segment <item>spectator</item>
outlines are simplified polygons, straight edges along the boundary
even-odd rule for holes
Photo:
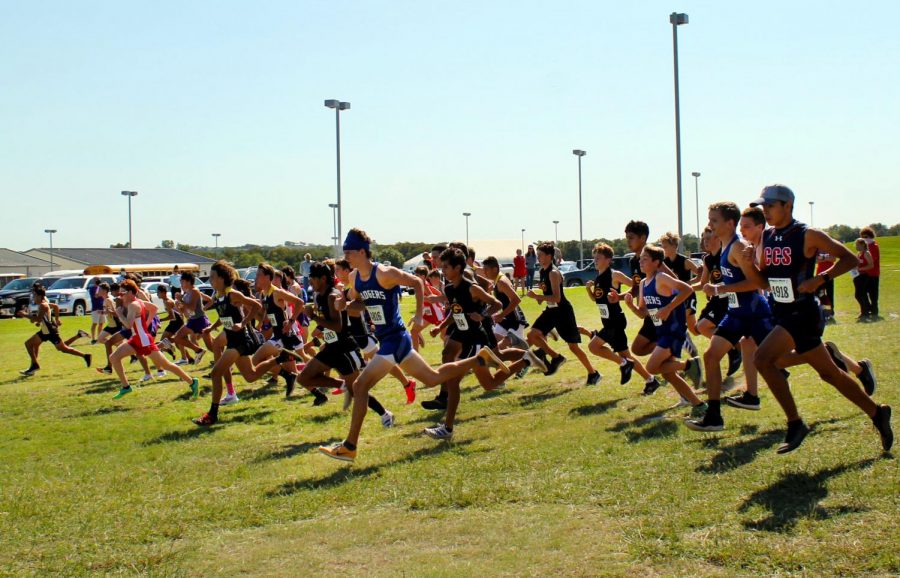
[[[175,297],[175,293],[180,290],[180,281],[181,275],[178,264],[177,266],[176,264],[173,270],[173,274],[169,276],[167,281],[173,300]]]
[[[868,273],[873,269],[873,260],[872,255],[869,251],[868,245],[864,239],[860,238],[856,240],[855,245],[859,262],[858,267],[850,272],[853,279],[855,293],[855,297],[860,307],[860,314],[857,320],[861,322],[866,322],[871,320],[872,314],[872,304],[870,300],[869,286],[873,279]]]
[[[304,290],[308,293],[309,291],[309,276],[312,264],[313,264],[311,254],[308,253],[304,255],[304,261],[300,265],[301,284]]]
[[[866,274],[871,278],[867,280],[867,290],[870,306],[870,320],[880,320],[878,303],[879,295],[880,263],[880,249],[878,244],[875,239],[876,237],[874,230],[870,227],[864,227],[860,232],[860,236],[867,245],[868,251],[871,255],[872,259],[872,268],[864,273],[861,270],[861,274]]]
[[[513,262],[513,267],[514,289],[521,287],[521,294],[524,295],[526,290],[525,288],[526,268],[526,261],[521,249],[517,249]]]
[[[525,255],[526,265],[526,288],[530,290],[533,286],[534,277],[537,267],[538,262],[536,253],[533,245],[530,244]]]
[[[562,261],[563,259],[563,255],[561,250],[558,246],[554,246],[554,265],[558,267]]]
[[[429,252],[423,252],[422,257],[424,261],[424,265],[430,270],[434,269],[434,263],[432,259],[432,254]]]

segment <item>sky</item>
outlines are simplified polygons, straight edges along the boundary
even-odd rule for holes
[[[19,250],[48,245],[44,229],[55,228],[54,246],[88,247],[128,241],[127,201],[119,191],[133,190],[134,247],[153,247],[165,239],[210,247],[217,231],[222,245],[277,244],[287,240],[329,244],[334,231],[330,204],[336,201],[335,112],[322,106],[326,98],[352,103],[341,115],[343,229],[360,226],[380,243],[464,239],[467,211],[471,239],[517,239],[525,227],[527,240],[553,239],[556,219],[561,240],[579,237],[578,166],[572,149],[582,149],[583,238],[620,237],[629,219],[646,220],[653,235],[677,229],[673,70],[671,11],[688,13],[690,24],[678,28],[680,74],[685,233],[697,231],[694,171],[699,171],[700,223],[708,203],[731,199],[745,206],[765,184],[785,183],[797,193],[797,215],[817,226],[900,222],[900,73],[900,2],[759,1],[599,2],[346,0],[340,3],[289,0],[251,1],[0,2],[0,190],[4,203],[1,245]]]

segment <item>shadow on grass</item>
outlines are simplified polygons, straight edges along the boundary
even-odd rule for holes
[[[254,399],[273,394],[279,389],[279,383],[277,382],[269,383],[265,381],[263,386],[255,389],[243,390],[238,394],[241,399]]]
[[[634,427],[638,427],[648,422],[652,422],[661,420],[669,408],[663,408],[665,409],[656,410],[643,414],[631,420],[622,420],[607,428],[606,431],[616,433],[621,432]]]
[[[668,420],[659,420],[653,422],[639,430],[633,431],[627,431],[625,434],[626,440],[630,443],[637,443],[651,439],[656,439],[674,436],[678,430],[678,423]]]
[[[455,426],[462,424],[468,425],[481,420],[496,418],[512,415],[512,412],[501,412],[499,413],[490,413],[460,417],[455,418]],[[410,425],[423,423],[427,423],[431,425],[436,425],[444,422],[439,416],[431,416],[405,422],[400,425]],[[418,438],[425,436],[424,431],[418,429],[402,434],[402,437],[409,439]]]
[[[556,388],[537,393],[524,395],[518,398],[519,404],[524,407],[531,407],[570,393],[575,390],[565,387],[556,387]]]
[[[305,442],[303,443],[286,445],[280,449],[264,456],[261,456],[254,460],[257,463],[266,461],[290,458],[296,455],[306,453],[322,445],[329,445],[319,442]]]
[[[164,434],[143,443],[145,446],[162,444],[166,443],[187,441],[200,438],[210,434],[217,430],[221,425],[206,427],[197,426],[192,424],[192,429],[180,431],[175,431]]]
[[[620,398],[618,399],[601,402],[595,404],[576,407],[570,410],[569,413],[572,416],[581,416],[600,415],[614,408],[622,401],[626,398]]]
[[[470,444],[474,441],[472,439],[455,443],[451,442],[442,443],[415,451],[399,459],[379,464],[358,468],[351,466],[342,468],[322,477],[291,481],[280,485],[275,489],[266,493],[267,497],[272,498],[290,495],[300,491],[321,489],[334,487],[344,483],[368,477],[378,473],[382,468],[395,466],[425,458],[439,455]],[[321,459],[328,459],[323,455]]]
[[[343,416],[349,416],[349,409],[347,413],[340,411],[336,411],[328,413],[317,413],[307,417],[304,417],[304,419],[316,424],[323,424],[339,418]]]
[[[119,390],[120,386],[116,379],[117,378],[108,379],[100,379],[85,383],[90,386],[82,390],[82,393],[90,395],[100,394],[115,393]]]
[[[851,464],[846,464],[812,473],[806,472],[792,472],[782,474],[780,478],[768,486],[750,495],[738,509],[739,512],[745,512],[755,506],[761,506],[770,512],[764,519],[743,521],[745,529],[783,533],[792,530],[800,518],[825,519],[856,512],[865,511],[864,508],[845,506],[826,508],[818,504],[828,496],[827,483],[829,479],[849,471],[861,470],[870,466],[876,459],[869,459]]]
[[[701,465],[694,470],[698,473],[713,474],[723,473],[737,468],[752,462],[760,451],[770,448],[784,437],[784,432],[777,430],[769,430],[756,437],[738,441],[723,447],[717,438],[713,438],[716,442],[718,453],[711,458],[710,463]]]
[[[80,418],[98,416],[110,414],[131,412],[134,408],[119,406],[107,406],[95,410],[82,412],[80,413],[67,416],[69,418]]]

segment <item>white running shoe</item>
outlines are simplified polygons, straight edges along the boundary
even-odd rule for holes
[[[86,331],[79,329],[78,332],[77,331],[79,337],[84,338],[88,338],[91,336]]]
[[[185,359],[181,359],[173,363],[177,366],[183,366],[188,364],[188,361]]]
[[[160,370],[155,373],[155,377],[157,378],[161,378],[166,377],[167,373],[165,370]]]
[[[679,396],[679,400],[678,403],[673,408],[691,407],[692,405],[687,399],[682,396]]]
[[[453,431],[447,429],[445,425],[442,423],[432,427],[428,427],[424,429],[424,433],[433,439],[446,440],[452,439],[453,435]]]
[[[388,428],[393,427],[394,423],[394,416],[391,412],[386,410],[385,413],[381,416],[381,420],[383,427]]]
[[[145,374],[139,381],[140,383],[144,383],[149,381],[153,379],[152,375],[150,374]]]
[[[220,406],[232,405],[238,403],[240,400],[236,394],[230,394],[223,397],[220,402]]]
[[[541,373],[545,373],[548,369],[546,363],[531,350],[527,349],[525,353],[525,357],[529,362],[532,368],[538,369]]]
[[[202,349],[201,351],[197,353],[194,359],[194,364],[195,366],[200,365],[201,361],[207,351]]]

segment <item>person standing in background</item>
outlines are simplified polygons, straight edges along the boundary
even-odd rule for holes
[[[521,249],[516,249],[516,255],[513,260],[513,275],[514,283],[513,288],[515,289],[521,287],[521,294],[524,295],[525,291],[525,281],[527,273],[526,260]]]
[[[526,275],[525,286],[526,290],[533,288],[535,272],[537,271],[538,260],[534,245],[529,244],[525,255],[526,269]]]
[[[872,257],[872,268],[864,273],[869,277],[867,285],[867,289],[870,305],[871,303],[870,320],[875,321],[880,320],[878,303],[879,295],[880,265],[880,248],[876,240],[876,236],[872,227],[864,227],[860,232],[860,237],[868,244],[868,251]]]
[[[304,255],[304,260],[300,264],[300,273],[301,277],[300,282],[303,288],[308,294],[310,289],[309,284],[309,278],[311,267],[313,263],[312,259],[311,254],[308,253]]]

